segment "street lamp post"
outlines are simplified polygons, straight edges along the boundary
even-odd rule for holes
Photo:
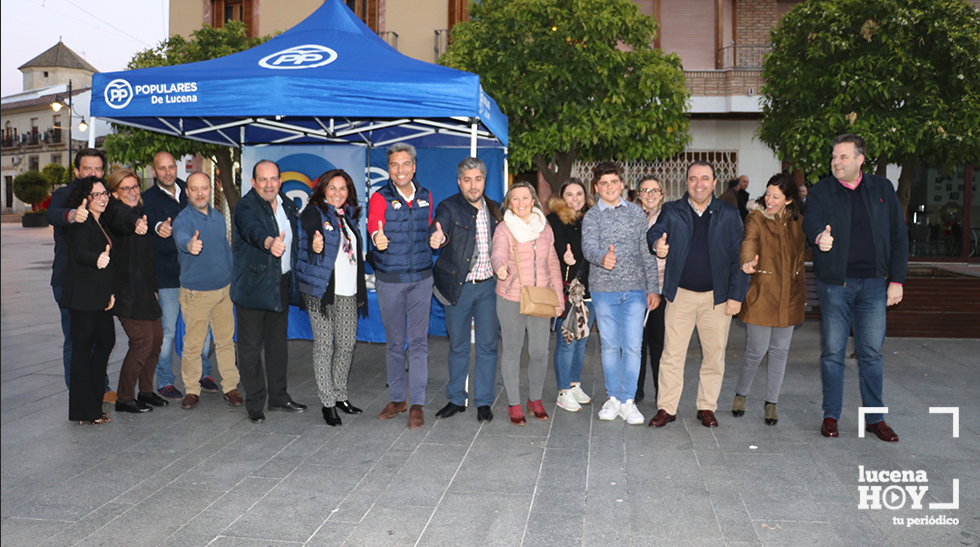
[[[67,99],[63,102],[56,101],[50,105],[55,112],[59,112],[63,107],[67,106],[68,110],[68,153],[69,169],[71,169],[73,152],[72,129],[73,117],[76,113],[74,109],[72,89],[72,82],[70,78],[67,85]],[[88,125],[85,121],[85,117],[80,115],[82,120],[79,124],[80,130],[85,131]]]

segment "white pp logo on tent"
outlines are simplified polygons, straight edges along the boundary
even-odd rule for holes
[[[106,104],[113,109],[121,109],[127,106],[133,98],[133,89],[129,82],[123,79],[115,79],[106,86],[104,93]]]
[[[265,57],[258,62],[259,66],[269,69],[302,69],[320,67],[328,64],[337,59],[338,55],[335,51],[324,46],[313,44],[307,44],[283,50]]]

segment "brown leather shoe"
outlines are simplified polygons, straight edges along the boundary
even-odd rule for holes
[[[866,425],[866,431],[870,431],[876,434],[879,439],[888,442],[898,442],[899,438],[895,432],[883,420],[874,424],[870,424]]]
[[[664,409],[660,409],[654,417],[650,421],[648,424],[651,427],[663,427],[668,423],[672,422],[676,420],[676,415],[668,414]]]
[[[192,394],[187,394],[182,401],[181,406],[184,409],[192,409],[196,407],[199,401],[199,396]]]
[[[244,401],[237,389],[234,389],[224,394],[224,398],[230,406],[242,406],[244,403]]]
[[[543,406],[541,399],[534,401],[528,400],[527,405],[529,412],[533,413],[537,420],[548,420],[549,417]]]
[[[839,435],[837,424],[837,420],[833,418],[827,417],[823,421],[821,429],[821,434],[826,437],[838,437]]]
[[[698,410],[696,415],[697,419],[701,421],[702,425],[706,427],[718,427],[718,422],[712,411],[708,410]]]
[[[419,429],[424,423],[423,406],[412,404],[409,412],[408,427],[410,429]]]
[[[401,413],[406,412],[408,407],[406,401],[400,402],[389,402],[381,412],[378,417],[380,419],[390,419]]]

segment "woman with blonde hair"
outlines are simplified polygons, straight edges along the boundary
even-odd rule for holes
[[[555,309],[555,317],[562,313],[564,300],[559,262],[554,246],[554,234],[545,217],[533,186],[526,182],[517,182],[508,189],[503,202],[503,221],[496,229],[492,242],[491,265],[498,278],[496,288],[498,317],[501,327],[501,370],[509,405],[508,413],[512,423],[521,426],[526,424],[519,391],[520,375],[520,361],[526,333],[528,340],[529,363],[528,368],[529,393],[527,400],[528,409],[538,420],[547,420],[549,416],[542,405],[541,398],[547,365],[548,345],[550,338],[550,318],[524,315],[520,314],[521,287],[526,285],[552,289],[556,293],[558,305]]]
[[[659,390],[659,364],[664,344],[665,325],[664,320],[664,311],[667,306],[659,306],[648,313],[643,333],[643,343],[641,347],[641,357],[637,388],[635,396],[636,403],[643,402],[645,395],[646,363],[649,356],[654,392],[654,402]],[[648,175],[639,180],[636,203],[641,206],[646,216],[648,229],[654,225],[660,214],[665,198],[663,183],[655,177]],[[662,258],[657,258],[658,284],[662,292],[666,265],[666,260]]]

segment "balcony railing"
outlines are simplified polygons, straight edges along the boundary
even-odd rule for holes
[[[63,133],[61,127],[54,127],[47,130],[46,141],[49,144],[61,144],[63,141]]]
[[[449,40],[449,29],[438,29],[434,31],[434,61],[437,62],[440,57],[445,53],[448,48]]]
[[[2,148],[9,148],[16,147],[20,145],[20,136],[15,132],[6,132],[2,137]]]
[[[379,35],[385,42],[396,50],[398,50],[398,40],[399,36],[395,31],[391,31],[378,32]]]
[[[38,131],[37,128],[33,128],[31,132],[24,135],[25,141],[26,146],[36,146],[41,144],[41,135]]]
[[[732,45],[720,48],[722,53],[722,69],[729,69],[734,68],[739,69],[761,69],[764,55],[769,52],[772,48],[770,44],[760,45],[750,45],[732,44]]]

